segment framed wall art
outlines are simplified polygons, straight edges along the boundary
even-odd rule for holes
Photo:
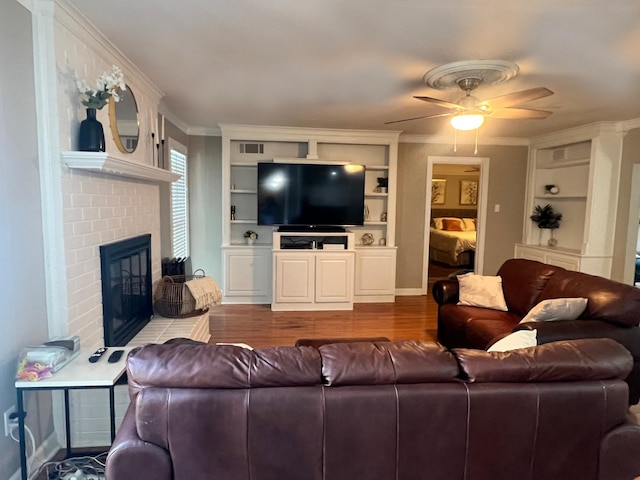
[[[460,180],[460,205],[477,205],[478,187],[478,181]]]
[[[446,183],[446,179],[432,179],[431,204],[436,205],[445,204]]]

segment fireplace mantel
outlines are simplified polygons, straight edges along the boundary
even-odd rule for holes
[[[170,183],[179,179],[180,175],[171,172],[166,170],[148,165],[138,163],[111,155],[105,152],[95,152],[61,151],[62,160],[69,168],[86,170],[111,175],[121,176],[138,179],[156,182],[166,182]]]

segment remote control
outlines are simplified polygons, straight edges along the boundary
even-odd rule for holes
[[[107,347],[101,347],[89,357],[89,362],[94,363],[98,361],[101,357],[107,350]]]
[[[125,350],[116,350],[110,355],[108,359],[108,363],[114,363],[118,362],[122,355],[124,351]]]

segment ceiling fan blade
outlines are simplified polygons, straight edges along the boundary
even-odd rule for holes
[[[428,115],[410,118],[405,119],[386,122],[384,123],[385,125],[409,121],[422,119],[429,118],[441,117],[445,116],[449,116],[452,114],[450,113],[444,113],[442,114]]]
[[[531,89],[520,91],[486,100],[478,103],[476,107],[487,107],[491,109],[495,109],[509,107],[515,105],[520,105],[524,103],[549,96],[553,94],[552,91],[544,87],[540,87]]]
[[[492,111],[489,115],[491,118],[506,119],[545,119],[553,112],[547,111],[530,109],[510,108],[499,108]]]
[[[465,108],[458,104],[430,97],[422,96],[414,96],[414,98],[427,102],[442,106],[446,108],[451,108],[457,110],[463,110]]]

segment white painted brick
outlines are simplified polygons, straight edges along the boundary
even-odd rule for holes
[[[72,194],[71,197],[71,201],[73,206],[78,207],[87,207],[91,205],[91,196],[88,195],[83,193],[79,193],[81,194]]]
[[[70,206],[69,204],[69,208],[66,208],[64,214],[64,222],[72,222],[81,221],[83,218],[83,208],[78,207],[78,208]]]
[[[91,221],[79,221],[73,223],[73,235],[83,235],[89,233],[93,230]]]
[[[94,232],[83,236],[83,244],[86,246],[100,246],[101,244],[101,236],[100,232]]]
[[[100,232],[106,230],[108,227],[108,223],[107,219],[100,219],[92,221],[91,230],[93,232]]]
[[[100,208],[93,206],[89,207],[87,207],[82,209],[83,215],[83,219],[88,220],[92,220],[100,218]]]

